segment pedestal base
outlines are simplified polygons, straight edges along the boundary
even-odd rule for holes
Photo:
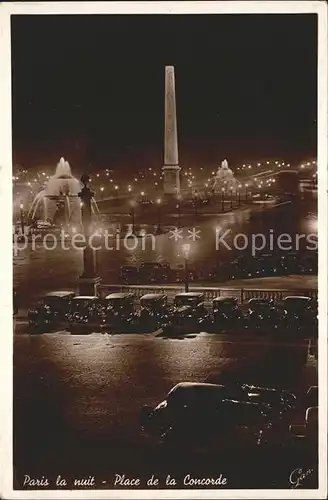
[[[163,178],[164,196],[168,197],[177,196],[180,194],[180,172],[181,168],[177,165],[164,165],[162,168],[163,174]]]
[[[99,287],[101,281],[101,277],[94,277],[90,278],[81,276],[78,281],[79,295],[84,296],[96,296],[98,295]]]

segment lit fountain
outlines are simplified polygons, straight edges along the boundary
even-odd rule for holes
[[[43,220],[47,220],[52,222],[57,211],[59,203],[64,203],[65,216],[66,222],[80,224],[81,222],[81,210],[80,201],[78,194],[81,190],[81,185],[79,180],[72,176],[71,169],[68,162],[61,158],[57,165],[55,175],[50,177],[44,189],[37,194],[30,208],[28,215],[28,220],[34,220],[40,213]],[[99,210],[95,200],[93,198],[92,203],[92,210],[95,215],[99,214]]]
[[[229,167],[226,159],[221,162],[221,167],[219,167],[213,180],[213,184],[212,189],[213,193],[221,193],[222,187],[228,190],[232,188],[234,191],[238,185],[238,181],[235,179],[233,171]]]

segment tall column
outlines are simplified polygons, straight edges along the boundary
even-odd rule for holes
[[[96,257],[94,249],[90,245],[90,237],[92,233],[92,216],[91,201],[94,194],[88,186],[90,179],[88,175],[85,174],[80,178],[84,186],[78,196],[80,197],[82,205],[82,223],[86,242],[83,251],[83,272],[79,279],[79,295],[93,296],[97,295],[98,289],[101,279],[97,274],[96,269]]]
[[[175,86],[174,66],[165,66],[165,125],[164,148],[164,164],[163,168],[164,186],[164,195],[178,195],[180,192],[180,170],[178,158],[178,149],[177,126],[176,109]]]

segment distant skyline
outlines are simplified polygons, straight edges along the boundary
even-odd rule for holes
[[[236,15],[200,15],[30,16],[12,16],[13,116],[13,160],[30,169],[41,164],[54,165],[64,155],[71,164],[74,173],[109,168],[126,173],[151,167],[160,168],[163,164],[164,110],[164,79],[165,65],[175,65],[180,165],[184,168],[219,164],[224,157],[232,164],[264,158],[280,158],[293,161],[316,155],[317,125],[317,17],[313,14]]]

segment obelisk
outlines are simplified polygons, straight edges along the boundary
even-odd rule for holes
[[[164,164],[163,168],[164,186],[164,195],[171,196],[177,196],[180,192],[180,170],[178,158],[178,149],[177,126],[176,109],[175,86],[175,81],[174,66],[165,66],[165,125],[164,148]]]

